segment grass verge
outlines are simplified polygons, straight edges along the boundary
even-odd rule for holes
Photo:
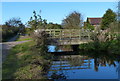
[[[7,57],[3,64],[2,77],[4,79],[46,79],[45,75],[47,71],[46,67],[48,68],[50,61],[51,60],[46,60],[41,56],[34,51],[31,47],[34,47],[35,42],[34,41],[31,41],[17,45],[10,50],[10,54]]]
[[[28,36],[21,36],[15,41],[21,41],[32,40],[32,38]]]

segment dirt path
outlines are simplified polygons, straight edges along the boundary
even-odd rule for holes
[[[12,38],[7,42],[0,43],[0,51],[3,51],[1,52],[2,54],[2,61],[4,61],[6,57],[9,53],[9,50],[16,45],[19,44],[30,41],[31,40],[21,41],[14,41],[20,36],[18,34]]]
[[[21,41],[15,42],[17,41],[12,42],[8,42],[0,43],[1,46],[2,44],[2,60],[3,62],[8,54],[9,54],[9,50],[16,45],[26,42],[28,42],[28,40],[26,41]]]

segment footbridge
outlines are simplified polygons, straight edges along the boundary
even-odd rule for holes
[[[91,34],[90,30],[80,29],[41,29],[44,30],[48,35],[48,39],[53,41],[51,42],[50,43],[50,44],[55,45],[74,45],[78,44],[87,43],[91,41]],[[39,31],[41,31],[40,29]]]

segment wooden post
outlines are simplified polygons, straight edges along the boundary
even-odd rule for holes
[[[79,28],[79,40],[81,40],[81,32]]]
[[[62,30],[60,30],[60,46],[62,42]]]
[[[70,36],[70,45],[71,43],[72,38],[71,40],[71,38],[72,32],[73,31],[69,30]]]
[[[55,39],[55,30],[53,30],[53,33]]]
[[[47,30],[49,31],[50,38],[52,38],[51,30]]]

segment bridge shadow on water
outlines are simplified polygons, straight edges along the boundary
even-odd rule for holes
[[[51,64],[51,67],[48,73],[48,78],[53,79],[62,79],[60,78],[65,79],[106,79],[105,81],[108,79],[118,79],[120,80],[120,56],[116,55],[113,55],[106,52],[98,52],[100,51],[92,52],[92,51],[90,52],[78,49],[78,45],[74,46],[72,46],[72,50],[68,51],[61,51],[49,52],[49,53],[54,55],[55,58],[53,60]],[[109,81],[111,80],[107,80]]]

